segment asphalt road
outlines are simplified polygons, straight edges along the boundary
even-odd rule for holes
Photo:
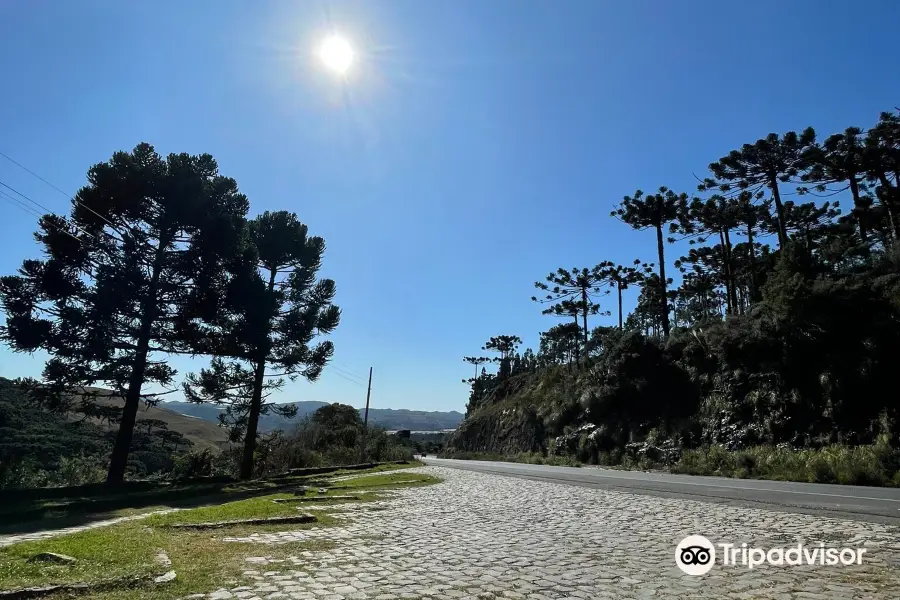
[[[499,462],[438,459],[429,457],[421,460],[429,465],[460,469],[631,493],[680,498],[801,513],[882,523],[900,526],[900,489],[840,485],[733,479],[721,477],[695,476],[607,469],[591,467],[565,467]]]

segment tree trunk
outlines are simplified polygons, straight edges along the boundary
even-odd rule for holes
[[[783,205],[781,199],[778,185],[777,176],[772,174],[769,182],[776,208],[777,232],[778,235],[779,249],[784,249],[787,243],[787,236]]]
[[[657,233],[657,237],[659,268],[661,291],[661,298],[660,303],[662,328],[665,337],[669,337],[669,329],[670,331],[666,289],[667,285],[665,272],[664,249],[664,245],[662,227],[662,223],[656,225]]]
[[[878,176],[881,184],[885,191],[884,197],[885,201],[884,203],[888,212],[891,228],[892,238],[895,243],[900,239],[900,219],[897,214],[898,204],[898,189],[891,186],[885,174],[880,172]]]
[[[758,300],[758,285],[757,274],[756,255],[755,250],[752,224],[748,224],[747,229],[747,233],[750,256],[750,283],[751,281],[750,298],[751,302]]]
[[[588,338],[588,314],[589,308],[588,301],[587,288],[582,287],[582,291],[583,311],[583,328],[584,326],[583,338],[585,347],[585,351],[587,352]]]
[[[269,339],[270,331],[266,331],[265,340],[256,361],[254,375],[254,384],[249,411],[240,471],[240,479],[245,480],[250,479],[253,474],[254,458],[259,418],[262,401],[262,390],[264,381],[266,362],[269,351]],[[274,289],[277,269],[271,268],[267,293],[271,295]],[[271,330],[271,319],[267,325]]]
[[[580,358],[580,354],[579,343],[576,335],[575,340],[574,346],[575,362],[579,362]],[[577,329],[578,325],[578,316],[576,313],[574,316],[574,321]]]
[[[859,185],[855,175],[851,174],[848,180],[854,204],[861,243],[864,245],[868,245],[868,239],[866,219],[866,210],[862,203],[860,195]]]
[[[165,249],[168,245],[168,236],[161,236],[154,258],[150,284],[142,303],[141,322],[138,339],[123,410],[111,457],[107,478],[107,484],[121,483],[124,479],[142,388],[149,350],[149,340],[152,326],[156,318],[157,294]]]
[[[726,260],[726,276],[730,282],[730,291],[733,314],[736,312],[741,312],[737,297],[737,283],[735,279],[733,262],[732,249],[730,238],[729,230],[727,227],[724,231],[724,244]]]
[[[262,387],[264,379],[266,361],[264,359],[258,360],[254,372],[254,385],[248,417],[247,428],[243,450],[240,473],[240,479],[245,480],[252,478],[259,418],[262,400]]]
[[[734,309],[732,302],[730,268],[724,235],[723,231],[719,231],[721,254],[721,258],[724,272],[723,277],[726,289],[727,313],[733,314]]]
[[[621,282],[617,282],[618,307],[618,315],[619,329],[622,330],[623,328],[623,321],[622,298],[622,293]]]

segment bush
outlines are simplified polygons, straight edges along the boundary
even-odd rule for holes
[[[883,439],[876,444],[865,446],[850,446],[834,444],[817,449],[795,449],[785,446],[755,446],[742,451],[730,451],[720,446],[712,446],[695,450],[686,450],[677,464],[672,467],[672,472],[696,475],[715,475],[804,482],[878,486],[900,486],[900,450],[893,448]]]
[[[172,473],[173,477],[181,479],[210,476],[214,474],[215,455],[207,448],[202,451],[193,451],[177,457],[174,462],[174,467]]]

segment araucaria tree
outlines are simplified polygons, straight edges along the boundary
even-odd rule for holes
[[[292,407],[266,403],[264,398],[283,385],[283,378],[317,380],[333,353],[333,344],[329,341],[314,342],[317,337],[332,332],[339,324],[340,310],[333,303],[335,284],[331,279],[316,279],[326,244],[321,237],[309,236],[307,227],[292,212],[267,212],[249,222],[249,248],[241,260],[233,265],[233,275],[226,287],[218,330],[209,334],[209,353],[215,355],[210,367],[188,377],[184,385],[185,394],[190,401],[217,403],[226,407],[225,419],[233,427],[234,437],[245,435],[240,474],[243,479],[252,477],[259,416],[272,409],[286,415],[296,410]]]
[[[633,266],[625,267],[627,266],[617,265],[609,261],[597,265],[598,275],[616,289],[618,304],[618,317],[619,329],[623,329],[623,316],[622,291],[633,285],[640,284],[651,271],[653,264],[643,263],[638,259],[636,259]]]
[[[583,343],[587,344],[589,332],[588,325],[588,315],[599,313],[600,305],[593,300],[600,294],[601,289],[606,283],[604,277],[600,274],[598,268],[589,269],[585,268],[568,270],[560,268],[546,277],[546,282],[535,282],[535,287],[548,293],[543,298],[531,297],[533,301],[552,305],[542,313],[560,316],[562,307],[577,307],[582,319],[583,335]]]
[[[463,358],[464,362],[474,365],[475,371],[473,381],[478,378],[478,371],[480,366],[486,363],[491,362],[491,359],[486,357],[479,357],[467,356]],[[462,382],[467,383],[465,380]]]
[[[656,194],[645,195],[641,190],[637,190],[633,196],[626,196],[617,208],[611,212],[611,216],[615,217],[637,230],[652,228],[656,231],[659,272],[659,281],[661,288],[659,295],[660,309],[660,317],[664,336],[668,337],[670,328],[666,288],[669,282],[666,278],[663,228],[671,223],[671,230],[676,230],[679,217],[687,211],[688,197],[685,193],[677,194],[663,185]]]
[[[704,189],[712,189],[718,187],[721,192],[732,191],[735,187],[739,190],[747,190],[756,197],[768,187],[775,205],[779,248],[784,248],[787,242],[784,211],[780,192],[779,183],[795,182],[806,166],[806,153],[815,142],[815,132],[811,127],[798,134],[792,131],[781,136],[771,132],[766,138],[757,140],[754,144],[744,144],[740,150],[735,150],[708,166],[716,178],[704,180]]]
[[[49,214],[41,218],[36,238],[45,253],[44,260],[26,260],[17,275],[0,278],[0,301],[6,314],[6,325],[0,332],[0,338],[19,352],[47,351],[51,357],[43,370],[43,380],[36,392],[59,409],[77,408],[89,413],[96,398],[84,387],[102,385],[125,399],[108,473],[108,483],[123,480],[140,400],[154,403],[160,394],[144,392],[146,385],[170,386],[176,373],[160,355],[195,352],[201,321],[212,316],[208,293],[237,246],[240,228],[249,206],[233,179],[220,176],[215,160],[209,155],[170,154],[165,160],[149,144],[141,144],[131,152],[116,152],[108,162],[95,165],[88,171],[88,184],[75,195],[69,218]]]
[[[511,358],[522,341],[518,336],[512,335],[501,335],[492,337],[486,342],[482,348],[485,351],[494,351],[501,355],[496,359],[500,364],[498,376],[502,378],[510,374],[511,368]]]
[[[809,168],[802,176],[803,181],[813,183],[819,191],[825,191],[830,184],[846,185],[843,189],[850,189],[854,207],[852,213],[857,223],[861,245],[868,243],[869,208],[872,202],[867,194],[866,181],[867,171],[865,141],[862,136],[862,131],[857,127],[849,127],[842,133],[831,135],[820,145],[813,145],[806,151],[805,160]]]

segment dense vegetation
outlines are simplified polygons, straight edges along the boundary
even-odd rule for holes
[[[697,195],[661,188],[650,195],[638,190],[614,207],[611,215],[634,229],[653,231],[655,262],[623,266],[604,261],[592,268],[561,269],[535,285],[547,296],[532,299],[549,305],[543,312],[566,320],[540,334],[540,349],[518,352],[519,338],[510,334],[492,338],[483,349],[497,351],[498,372],[477,371],[484,357],[464,358],[476,367],[465,421],[449,442],[450,452],[534,452],[598,463],[677,463],[682,471],[873,483],[898,483],[896,346],[900,330],[900,116],[885,112],[869,131],[853,127],[818,142],[814,130],[773,134],[730,152],[710,166],[710,176],[699,181]],[[634,310],[615,327],[590,327],[589,318],[599,313],[604,287],[614,295],[621,315],[621,290],[629,285],[642,288]],[[687,240],[687,253],[674,260],[666,244]],[[842,213],[836,195],[849,197],[850,209]],[[672,267],[681,274],[678,283],[671,277]]]
[[[293,212],[267,212],[248,220],[249,202],[232,179],[221,175],[211,155],[171,154],[164,159],[149,144],[140,144],[131,152],[119,152],[88,170],[87,183],[73,198],[70,216],[43,215],[35,234],[43,259],[25,259],[17,275],[0,277],[0,304],[6,316],[0,339],[17,352],[46,351],[50,356],[40,381],[18,382],[30,400],[49,410],[117,421],[118,427],[111,448],[107,479],[112,484],[123,480],[132,454],[141,451],[137,415],[140,402],[156,403],[162,395],[178,390],[177,374],[167,360],[176,353],[210,357],[210,367],[187,377],[181,385],[189,400],[224,405],[234,441],[243,440],[240,475],[250,478],[255,457],[259,415],[291,409],[266,402],[266,396],[283,384],[284,378],[316,380],[334,352],[331,342],[318,340],[338,326],[340,311],[333,303],[335,282],[317,277],[325,247],[323,238],[311,236]],[[97,401],[110,390],[125,401],[122,409]]]
[[[115,441],[115,431],[99,427],[80,415],[66,414],[48,410],[33,399],[25,387],[0,377],[0,488],[72,486],[102,482],[105,478],[108,458]],[[325,405],[299,421],[291,432],[277,431],[260,436],[255,455],[253,477],[278,475],[291,468],[312,467],[401,460],[411,460],[419,445],[409,441],[409,437],[387,434],[385,430],[374,427],[365,428],[357,410],[342,404]],[[130,479],[178,479],[208,476],[239,477],[242,457],[242,445],[228,445],[219,452],[208,449],[196,450],[192,442],[157,419],[137,419],[126,472]]]
[[[290,469],[387,461],[412,460],[415,447],[400,436],[387,434],[385,430],[369,426],[365,427],[357,409],[348,405],[334,403],[319,408],[313,414],[301,418],[292,431],[286,432],[279,430],[259,437],[252,477],[261,477],[277,475]],[[181,467],[180,475],[234,475],[240,472],[241,448],[233,447],[216,456],[208,452],[192,454]]]
[[[116,434],[82,419],[71,419],[60,413],[48,411],[29,399],[25,390],[11,381],[0,378],[0,487],[35,487],[89,484],[102,481],[106,473],[105,468]],[[127,470],[130,475],[141,478],[154,477],[172,472],[181,457],[192,449],[192,442],[176,431],[169,430],[164,422],[153,419],[139,419],[136,423]]]

